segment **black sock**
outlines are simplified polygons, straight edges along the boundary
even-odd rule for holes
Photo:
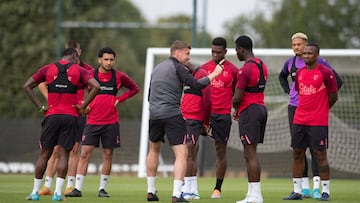
[[[223,179],[216,179],[216,185],[214,189],[216,189],[220,191],[221,191],[222,183],[223,183]]]

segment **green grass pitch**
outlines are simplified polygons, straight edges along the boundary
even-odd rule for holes
[[[99,176],[93,175],[88,175],[85,179],[83,190],[83,197],[79,198],[66,198],[64,202],[85,203],[96,203],[100,202],[109,203],[137,203],[146,202],[146,179],[142,178],[112,175],[108,184],[107,190],[111,196],[110,198],[98,198],[97,193],[99,185]],[[243,199],[247,191],[247,180],[243,178],[225,178],[223,185],[221,199],[211,199],[210,196],[215,182],[215,178],[198,178],[199,190],[202,199],[190,201],[198,203],[234,203],[238,200]],[[33,175],[12,175],[0,174],[0,203],[9,203],[26,202],[25,197],[31,192],[33,185]],[[331,203],[356,203],[360,202],[360,188],[360,180],[354,180],[332,179],[330,187],[331,189]],[[265,203],[280,203],[293,202],[281,200],[282,198],[290,193],[293,188],[291,178],[267,178],[262,180],[262,192]],[[172,186],[172,177],[167,178],[157,177],[157,185],[158,195],[160,199],[159,203],[164,202],[171,202]],[[40,202],[51,202],[51,196],[41,196]],[[320,202],[313,199],[303,199],[303,203]]]

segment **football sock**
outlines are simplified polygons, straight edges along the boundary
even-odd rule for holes
[[[52,188],[52,185],[53,177],[50,177],[46,176],[45,180],[44,187],[46,187],[50,189]]]
[[[34,178],[34,184],[33,188],[32,193],[33,194],[37,193],[40,189],[42,181],[42,179],[38,179]]]
[[[192,183],[191,177],[184,177],[184,185],[182,186],[183,190],[182,192],[186,193],[190,193],[191,191],[191,181]]]
[[[309,178],[307,177],[302,177],[301,181],[302,179],[301,186],[302,184],[302,189],[309,189],[310,188],[309,185]]]
[[[301,194],[302,186],[301,187],[302,179],[300,178],[293,178],[294,192],[297,193]]]
[[[62,187],[65,181],[65,179],[58,177],[57,176],[56,181],[55,193],[60,196],[62,193]]]
[[[192,179],[191,182],[191,190],[190,188],[191,193],[198,194],[198,187],[197,180],[197,176],[192,176],[191,179]]]
[[[147,179],[147,185],[148,187],[147,192],[149,193],[153,193],[154,195],[156,191],[155,184],[156,177],[152,177],[148,176]]]
[[[85,176],[78,174],[77,173],[76,178],[75,188],[80,191],[82,190],[82,186],[85,178]]]
[[[216,185],[214,189],[219,189],[217,190],[221,191],[222,183],[223,183],[223,179],[218,179],[217,177],[216,181]]]
[[[313,187],[314,189],[319,188],[320,188],[320,177],[318,176],[314,176],[313,179]]]
[[[183,183],[183,181],[181,180],[174,180],[173,183],[173,191],[172,196],[176,196],[177,198],[180,197],[181,193],[181,187]]]
[[[105,189],[109,180],[109,175],[105,175],[101,174],[100,181],[100,185],[99,190],[104,189]]]
[[[330,180],[321,180],[322,188],[322,192],[326,192],[326,193],[330,194]]]
[[[250,186],[251,184],[250,189],[251,189],[250,192],[251,196],[261,197],[262,196],[261,193],[261,182],[250,182]]]

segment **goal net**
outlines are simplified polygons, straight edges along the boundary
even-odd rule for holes
[[[360,85],[359,81],[360,77],[360,71],[358,61],[360,54],[360,50],[340,49],[322,49],[319,54],[328,60],[331,65],[340,75],[343,79],[344,83],[339,93],[339,101],[331,108],[329,127],[329,145],[328,156],[330,167],[336,170],[347,173],[360,174],[360,157],[359,153],[360,149]],[[264,144],[258,145],[258,152],[262,154],[266,154],[286,152],[291,153],[287,109],[289,98],[283,91],[278,80],[278,75],[286,59],[294,54],[291,49],[254,49],[255,56],[260,58],[268,65],[269,77],[265,92],[265,101],[268,111],[268,120],[265,135]],[[148,48],[147,53],[144,85],[143,108],[141,126],[141,133],[138,166],[138,177],[146,177],[146,157],[148,149],[148,132],[149,106],[147,98],[151,73],[156,64],[169,57],[169,48]],[[211,59],[211,49],[205,48],[193,48],[191,51],[191,62],[200,65]],[[228,148],[236,150],[243,151],[243,147],[238,135],[238,126],[237,122],[233,121],[230,137],[228,143]],[[229,47],[226,58],[241,68],[243,62],[238,61],[235,50]]]

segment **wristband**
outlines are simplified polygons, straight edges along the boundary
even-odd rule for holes
[[[38,111],[39,113],[43,113],[45,110],[45,106],[43,104]]]

